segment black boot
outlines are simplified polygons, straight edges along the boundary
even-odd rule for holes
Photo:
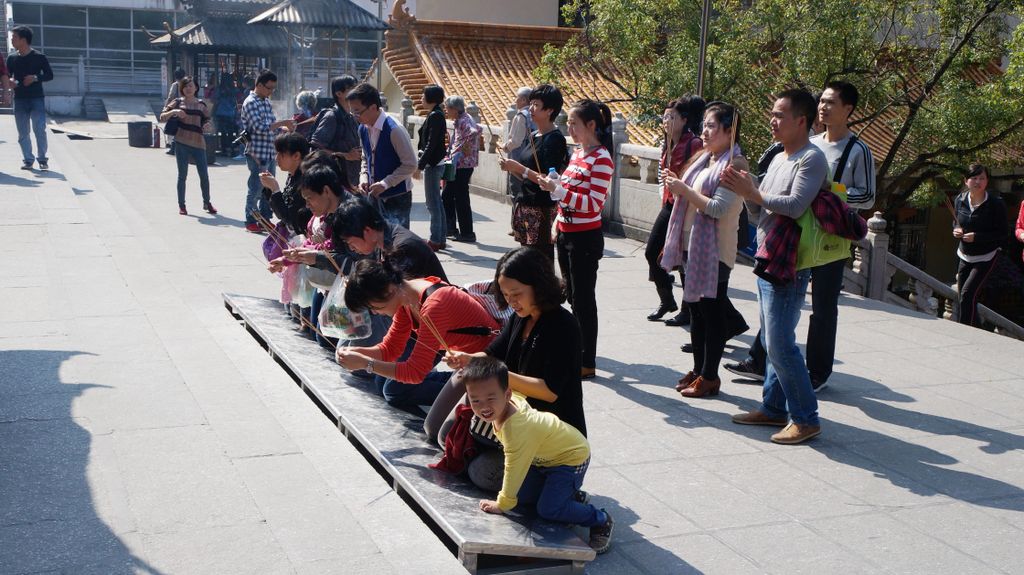
[[[689,326],[691,321],[690,315],[690,311],[687,305],[684,303],[679,310],[679,313],[675,316],[665,321],[665,325],[675,327],[682,327]]]
[[[664,288],[658,288],[658,292],[660,299],[660,305],[656,310],[647,316],[648,321],[659,321],[667,313],[676,311],[678,308],[673,296],[671,286]]]

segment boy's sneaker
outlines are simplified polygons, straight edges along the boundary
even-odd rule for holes
[[[32,170],[33,168],[34,162],[23,162],[23,164],[21,167],[22,170]]]
[[[253,233],[260,233],[261,229],[258,224],[254,223],[248,223],[250,224],[246,224],[245,228],[248,232]]]
[[[590,494],[586,491],[581,490],[577,490],[573,496],[573,500],[579,503],[584,505],[589,503],[591,498]]]
[[[48,162],[44,160],[40,160],[39,163],[39,168],[44,171],[48,170]]]
[[[598,554],[602,554],[608,551],[611,545],[611,538],[613,530],[613,520],[610,514],[605,509],[600,510],[606,515],[606,522],[602,525],[591,527],[590,532],[589,544],[593,550]]]

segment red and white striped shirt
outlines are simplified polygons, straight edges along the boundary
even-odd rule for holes
[[[601,211],[609,191],[614,170],[614,165],[610,154],[604,146],[599,146],[588,153],[579,148],[574,152],[566,169],[560,177],[560,182],[566,193],[559,201],[558,206],[557,227],[560,232],[578,232],[601,228]]]

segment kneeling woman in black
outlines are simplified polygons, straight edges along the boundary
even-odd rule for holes
[[[580,328],[576,318],[561,305],[563,294],[551,260],[541,251],[532,247],[521,247],[505,254],[499,261],[496,272],[496,281],[499,287],[497,300],[511,307],[515,313],[484,352],[473,354],[454,352],[445,358],[450,367],[461,370],[472,357],[485,355],[503,360],[509,368],[509,382],[512,390],[525,396],[533,408],[553,413],[586,435],[580,372],[581,361]],[[453,409],[464,393],[464,386],[454,376],[438,397],[425,423],[425,429],[430,439],[444,444],[442,435],[446,431],[445,418],[451,418]],[[483,488],[500,487],[503,461],[500,456],[495,458],[482,455],[469,464],[470,479]]]

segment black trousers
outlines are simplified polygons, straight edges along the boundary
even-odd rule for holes
[[[993,270],[999,255],[986,262],[970,263],[960,259],[957,274],[957,281],[959,293],[958,310],[958,323],[976,326],[978,322],[977,311],[977,305],[986,283]]]
[[[661,267],[660,261],[666,238],[668,225],[673,205],[669,203],[664,203],[652,226],[645,252],[645,257],[649,266],[649,281],[653,282],[658,290],[671,290],[673,283],[671,275]],[[680,271],[680,280],[683,281],[683,275]]]
[[[812,380],[820,382],[826,382],[833,371],[838,322],[838,300],[842,287],[846,259],[811,268],[812,293],[811,298],[812,308],[806,345],[806,359],[808,371]],[[766,352],[761,340],[760,330],[750,350],[750,357],[763,372],[765,365]]]
[[[452,233],[457,229],[462,236],[474,236],[474,231],[472,217],[473,216],[470,201],[469,184],[474,168],[458,168],[456,172],[456,179],[446,183],[442,192],[442,202],[444,207],[447,229],[447,233]]]
[[[565,286],[567,299],[580,326],[582,338],[582,368],[596,368],[596,347],[598,332],[598,313],[596,301],[596,284],[599,261],[603,255],[604,241],[602,229],[597,229],[579,232],[558,232],[556,246],[558,263]]]
[[[693,372],[705,379],[719,379],[718,371],[724,351],[727,334],[727,305],[731,305],[727,296],[729,275],[732,269],[719,262],[719,280],[715,298],[701,298],[698,302],[690,303],[691,319],[690,331],[694,362]]]

